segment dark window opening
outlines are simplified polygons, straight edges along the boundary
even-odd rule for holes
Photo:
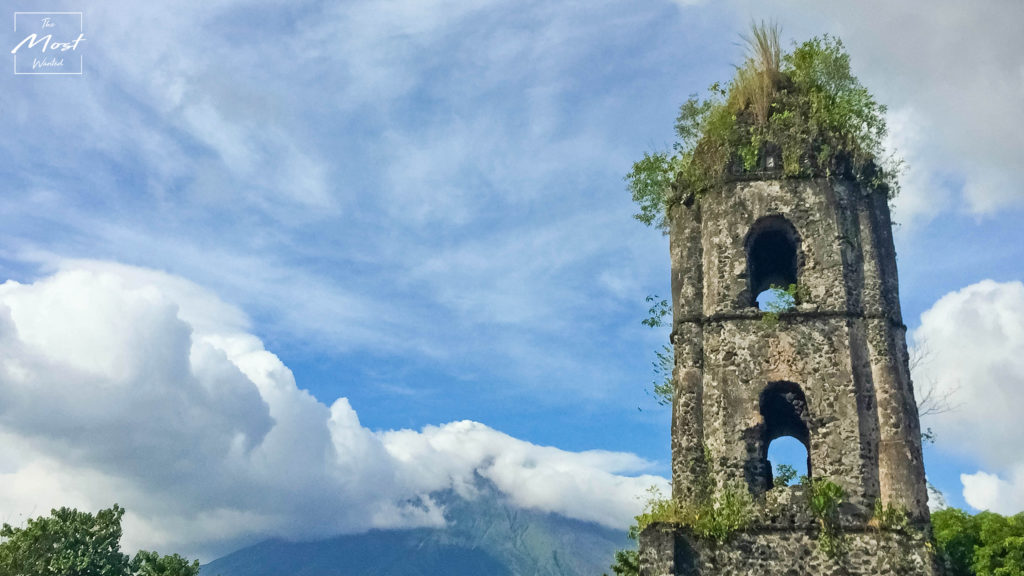
[[[799,262],[798,254],[799,238],[793,225],[783,217],[775,215],[763,218],[757,221],[749,233],[746,241],[747,261],[747,269],[750,293],[755,297],[751,305],[756,305],[763,310],[771,309],[768,302],[784,297],[772,291],[772,286],[784,290],[797,282]]]
[[[779,464],[786,464],[794,467],[797,471],[797,477],[811,474],[809,419],[806,398],[798,385],[791,382],[775,382],[768,385],[760,396],[760,412],[763,418],[762,453],[763,460],[761,468],[767,476],[764,485],[766,489],[772,489],[774,482],[773,468]],[[803,455],[803,465],[799,467],[793,464],[793,459]],[[796,441],[791,443],[783,437]],[[779,459],[773,461],[773,454]]]

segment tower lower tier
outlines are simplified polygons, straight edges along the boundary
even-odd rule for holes
[[[640,576],[913,576],[941,576],[942,572],[924,532],[877,530],[871,528],[843,531],[845,553],[833,556],[826,555],[820,550],[819,537],[814,529],[770,529],[748,530],[735,533],[724,543],[697,539],[686,527],[659,523],[648,526],[640,535]]]

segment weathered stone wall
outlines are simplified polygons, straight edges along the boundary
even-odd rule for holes
[[[916,521],[928,522],[918,418],[908,368],[904,326],[900,315],[896,267],[887,202],[883,194],[864,193],[855,184],[818,179],[741,181],[727,184],[696,202],[674,207],[669,216],[674,320],[672,338],[676,359],[672,433],[674,498],[692,502],[707,473],[719,484],[743,482],[755,496],[770,487],[763,473],[767,443],[759,398],[770,383],[784,381],[798,384],[805,397],[811,474],[840,483],[856,506],[871,507],[876,499],[905,507]],[[797,278],[807,297],[795,310],[781,314],[777,327],[766,326],[754,300],[747,255],[751,232],[766,218],[784,218],[795,230]],[[705,445],[712,458],[704,462]]]
[[[706,472],[703,457],[703,364],[704,344],[702,316],[703,306],[703,274],[701,266],[702,234],[697,208],[680,207],[682,216],[671,219],[670,237],[673,313],[673,319],[689,318],[697,321],[675,321],[672,338],[675,359],[674,376],[675,385],[672,418],[671,446],[673,457],[673,493],[678,499],[691,500],[698,496],[699,479]]]
[[[756,499],[751,525],[747,529],[733,533],[722,543],[696,538],[690,529],[675,524],[655,523],[645,528],[639,535],[640,569],[641,576],[907,576],[942,576],[942,570],[929,543],[929,527],[927,522],[913,523],[899,529],[884,529],[869,521],[863,510],[854,505],[844,504],[839,509],[837,519],[842,535],[842,552],[830,555],[819,547],[819,522],[811,512],[808,489],[800,484],[776,489]]]
[[[640,535],[641,573],[646,576],[778,574],[788,576],[856,575],[937,575],[926,537],[929,528],[918,416],[910,378],[888,205],[884,195],[863,192],[855,184],[811,179],[732,182],[696,202],[674,207],[669,216],[672,265],[674,373],[675,391],[672,428],[673,496],[684,506],[698,501],[713,486],[740,486],[754,497],[751,524],[722,544],[695,539],[685,528],[654,524]],[[818,550],[817,527],[802,487],[772,488],[766,445],[779,435],[798,435],[808,448],[810,476],[838,482],[849,495],[840,512],[848,553],[833,560]],[[770,271],[771,278],[794,276],[806,295],[795,309],[781,314],[775,327],[764,323],[753,293],[769,282],[749,260],[766,229],[771,231],[776,248],[758,254],[781,254],[787,265]],[[907,509],[915,528],[900,532],[872,530],[869,523],[876,500]]]
[[[747,477],[745,471],[764,458],[767,447],[763,445],[763,423],[760,411],[759,397],[769,382],[787,381],[799,384],[807,400],[810,466],[811,476],[826,477],[847,489],[848,493],[869,498],[872,503],[878,493],[865,493],[864,486],[871,486],[871,467],[861,460],[859,418],[849,348],[849,320],[844,318],[804,316],[786,317],[775,327],[766,327],[759,315],[753,319],[710,322],[704,329],[704,424],[708,446],[712,457],[711,467],[720,486],[741,482],[759,492],[769,488]]]
[[[640,534],[640,576],[910,576],[935,576],[941,574],[923,533],[865,530],[846,532],[846,553],[834,559],[819,551],[815,530],[767,530],[739,533],[722,545],[693,538],[685,529],[663,524],[654,524]]]

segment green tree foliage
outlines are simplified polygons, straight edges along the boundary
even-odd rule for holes
[[[13,575],[38,576],[120,576],[128,573],[129,557],[119,551],[119,541],[122,534],[120,522],[125,510],[115,505],[111,508],[100,511],[95,515],[64,507],[50,511],[52,516],[29,519],[24,528],[15,528],[5,523],[0,530],[0,538],[5,539],[0,545],[0,573]]]
[[[634,217],[647,225],[655,224],[660,227],[664,227],[663,215],[666,193],[670,189],[673,176],[678,168],[676,157],[670,157],[667,153],[657,152],[655,153],[645,153],[643,159],[635,163],[630,173],[626,176],[632,195],[633,201],[637,203],[640,211]]]
[[[198,576],[200,567],[197,559],[191,562],[177,554],[160,556],[156,551],[140,550],[130,562],[132,576]]]
[[[810,487],[810,498],[809,503],[810,511],[819,523],[818,547],[826,556],[834,558],[842,556],[845,552],[845,541],[840,524],[839,511],[841,505],[847,496],[844,489],[834,482],[826,478],[811,478],[804,476],[801,483]]]
[[[798,473],[795,468],[787,464],[780,464],[775,467],[775,471],[773,475],[773,487],[786,487],[793,483],[798,478]]]
[[[947,576],[973,576],[974,572],[972,568],[975,548],[981,543],[980,535],[975,518],[962,510],[954,508],[948,508],[933,513],[931,517],[932,521],[933,534],[939,552],[946,566]]]
[[[656,295],[648,295],[645,300],[651,306],[648,311],[648,317],[641,321],[643,325],[654,328],[665,326],[665,318],[671,314],[671,310],[667,299],[661,299]]]
[[[120,551],[121,525],[124,509],[115,504],[111,508],[98,511],[95,515],[66,507],[52,510],[50,516],[29,519],[24,528],[17,528],[5,523],[0,530],[0,575],[7,576],[198,576],[199,561],[190,562],[177,555],[161,556],[155,552],[141,551],[132,559]]]
[[[639,551],[635,549],[616,550],[614,560],[610,567],[615,576],[639,576]],[[639,535],[641,529],[638,524],[634,524],[629,527],[627,535],[630,540],[638,543]],[[648,491],[651,493],[657,489],[653,487]],[[605,572],[602,576],[609,576]]]
[[[1024,576],[1024,512],[1008,517],[990,512],[983,512],[972,516],[959,509],[949,508],[932,513],[933,534],[938,552],[945,565],[948,576]]]
[[[639,576],[639,555],[637,550],[620,550],[615,553],[614,561],[610,568],[616,576]],[[606,572],[603,576],[608,576]]]
[[[671,406],[674,393],[673,375],[674,359],[674,353],[671,347],[664,344],[660,350],[655,350],[655,359],[652,363],[654,375],[654,379],[652,383],[653,394],[659,405],[666,406]]]
[[[671,152],[647,152],[624,179],[640,211],[634,217],[646,224],[665,228],[665,210],[672,204],[691,198],[698,198],[721,181],[728,170],[735,165],[748,172],[760,170],[770,150],[780,157],[784,177],[849,176],[870,187],[885,190],[892,196],[898,191],[899,160],[884,157],[883,142],[886,133],[885,110],[851,72],[849,57],[839,39],[828,35],[813,38],[784,53],[780,48],[778,27],[761,24],[752,26],[746,59],[725,89],[718,83],[712,85],[705,99],[693,94],[680,108],[675,127],[678,139]]]

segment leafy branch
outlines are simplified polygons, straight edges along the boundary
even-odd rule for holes
[[[655,358],[652,362],[654,377],[652,384],[653,396],[661,406],[671,405],[674,390],[673,381],[674,353],[671,347],[664,344],[659,350],[655,350]],[[645,300],[650,306],[647,317],[640,322],[644,325],[653,328],[663,327],[671,314],[671,308],[667,299],[661,299],[656,295],[648,295]]]
[[[767,292],[769,293],[765,301],[767,309],[762,316],[762,321],[766,327],[775,327],[779,321],[779,315],[783,312],[789,311],[793,309],[799,304],[806,302],[809,297],[808,291],[806,287],[798,284],[791,284],[784,288],[776,285],[772,285]]]
[[[846,543],[841,528],[839,514],[839,508],[846,497],[846,493],[841,486],[826,478],[809,478],[805,476],[801,482],[810,487],[810,511],[819,523],[819,534],[818,543],[819,549],[828,557],[834,558],[844,555],[846,548]]]

